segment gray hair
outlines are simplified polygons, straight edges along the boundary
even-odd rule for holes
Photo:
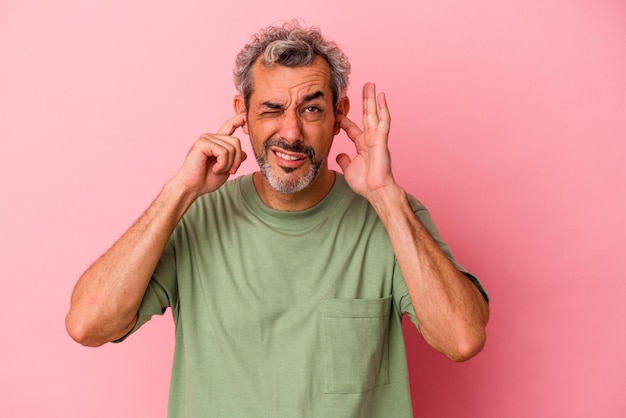
[[[270,26],[260,30],[257,34],[253,35],[250,42],[241,50],[236,59],[233,79],[238,92],[243,96],[246,109],[248,109],[250,97],[253,91],[252,68],[259,57],[263,55],[261,63],[267,67],[277,64],[289,67],[299,67],[311,64],[316,56],[323,57],[330,67],[331,89],[333,96],[333,105],[337,106],[338,100],[346,95],[350,70],[350,64],[348,58],[339,48],[336,43],[323,37],[319,28],[315,27],[302,27],[296,19],[277,26]]]

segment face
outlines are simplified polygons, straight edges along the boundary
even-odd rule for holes
[[[339,131],[337,115],[333,106],[329,66],[323,58],[317,56],[311,65],[294,68],[277,65],[268,68],[257,62],[252,69],[253,89],[247,111],[247,121],[243,129],[250,137],[254,153],[263,175],[272,188],[281,193],[294,193],[302,191],[315,182],[321,172],[327,170],[327,160],[333,138]],[[234,104],[240,109],[244,106],[242,97],[238,98]],[[342,104],[337,108],[344,108]]]

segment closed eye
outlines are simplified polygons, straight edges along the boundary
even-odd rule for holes
[[[268,110],[260,112],[260,116],[265,117],[272,117],[279,116],[282,112],[279,110]]]

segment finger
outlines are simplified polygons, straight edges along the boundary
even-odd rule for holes
[[[241,163],[245,157],[243,157],[240,142],[237,138],[229,136],[214,136],[212,139],[216,145],[220,146],[224,150],[223,155],[216,155],[217,163],[214,167],[214,172],[229,172],[233,175],[239,168]]]
[[[235,150],[230,145],[227,141],[222,142],[216,141],[216,145],[220,147],[220,151],[216,158],[216,163],[213,167],[213,171],[216,173],[221,173],[225,172],[230,171],[234,161],[235,157]]]
[[[247,154],[242,150],[240,146],[239,146],[237,147],[236,148],[234,158],[231,165],[229,170],[230,174],[235,174],[238,170],[243,162],[247,159]]]
[[[337,163],[344,173],[349,165],[350,165],[351,160],[349,156],[344,153],[340,153],[342,154],[337,155],[336,160]]]
[[[376,89],[374,83],[366,83],[363,88],[363,118],[364,130],[375,129],[379,122],[378,109],[376,98]]]
[[[228,136],[221,138],[224,142],[224,147],[228,150],[229,154],[228,163],[226,168],[230,174],[235,174],[238,170],[243,162],[247,159],[247,154],[242,150],[240,140],[237,138]]]
[[[246,118],[245,113],[239,113],[225,122],[221,128],[217,132],[217,134],[222,135],[229,135],[229,136],[233,134],[237,128],[242,127],[245,123]]]
[[[360,128],[354,122],[347,118],[348,117],[343,116],[340,120],[340,126],[346,133],[349,138],[354,142],[357,138],[362,132]]]
[[[379,122],[378,126],[380,131],[384,133],[388,133],[390,129],[391,118],[389,109],[386,100],[386,95],[382,92],[378,94],[377,101],[379,118]]]
[[[201,137],[198,142],[199,150],[208,158],[211,169],[214,173],[222,173],[230,170],[237,158],[238,139],[230,136],[221,136],[206,134]]]

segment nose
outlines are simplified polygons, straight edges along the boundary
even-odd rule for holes
[[[279,134],[282,139],[289,142],[296,142],[301,140],[302,127],[300,118],[299,118],[296,110],[290,110],[284,112],[280,122],[281,124],[279,131]]]

